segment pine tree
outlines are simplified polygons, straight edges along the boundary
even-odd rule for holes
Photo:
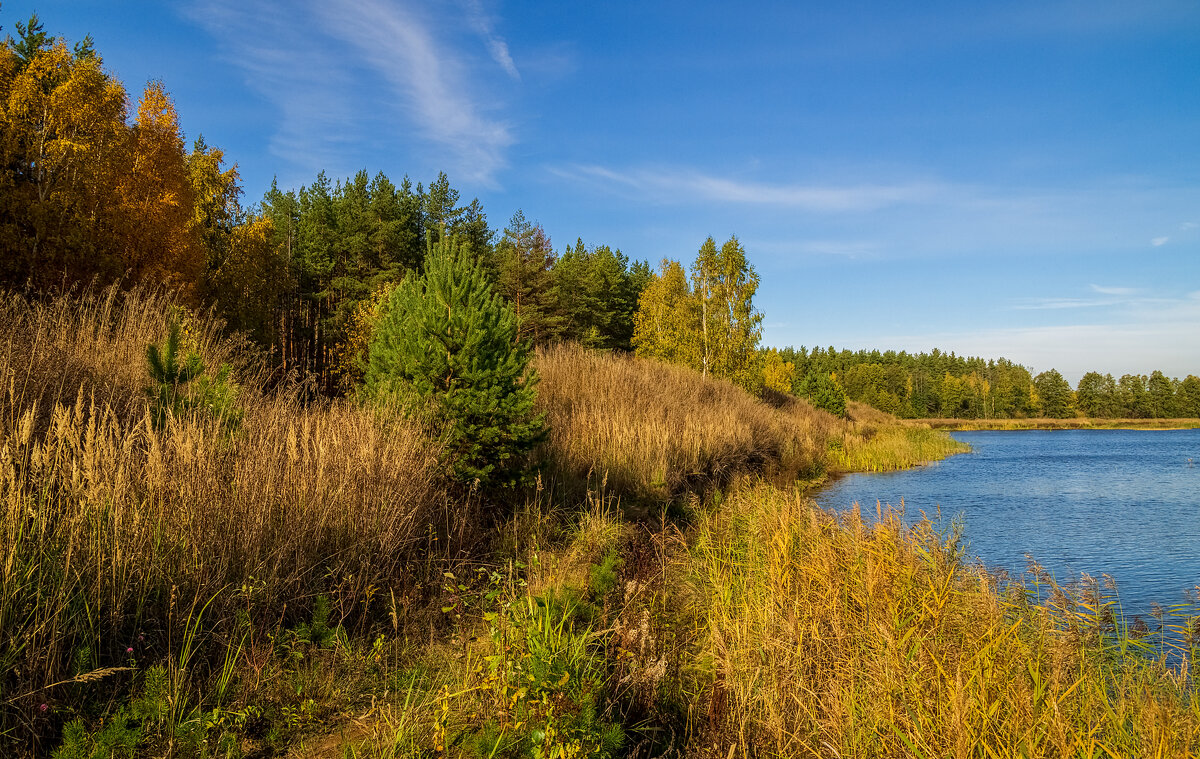
[[[152,343],[147,346],[146,357],[150,383],[146,393],[151,402],[151,419],[155,429],[164,429],[171,418],[186,412],[197,412],[218,420],[227,431],[234,431],[241,422],[242,412],[236,405],[238,392],[237,386],[231,381],[231,366],[223,364],[215,376],[206,375],[203,361],[193,346],[185,346],[183,328],[177,316],[173,316],[168,324],[168,330],[162,348]]]
[[[417,192],[423,195],[424,218],[426,229],[426,237],[432,243],[438,242],[445,233],[452,234],[456,232],[465,210],[457,206],[461,194],[452,188],[445,172],[439,172],[438,176],[430,185],[427,192],[422,193],[422,188],[418,185]]]
[[[484,268],[457,239],[447,235],[428,249],[422,276],[410,275],[387,299],[371,342],[365,381],[365,393],[376,398],[398,397],[445,431],[447,463],[458,479],[483,485],[514,485],[528,475],[527,455],[543,437],[543,416],[534,413],[536,375],[529,366],[530,352],[528,344],[518,339],[517,317],[489,286]]]
[[[7,39],[7,44],[15,53],[21,69],[27,67],[38,53],[52,46],[56,42],[55,38],[44,31],[44,27],[35,12],[30,17],[27,23],[17,21],[15,25],[19,39],[14,40],[10,35]],[[77,46],[76,54],[91,48],[90,36],[85,39],[86,47]]]
[[[152,417],[155,428],[164,428],[170,415],[177,414],[183,409],[184,387],[204,372],[204,366],[199,354],[191,350],[181,357],[181,324],[174,318],[169,322],[167,335],[162,348],[155,344],[148,345],[146,356],[151,385],[147,392],[152,401]]]
[[[560,335],[562,322],[555,296],[552,269],[555,257],[548,238],[540,226],[527,221],[522,211],[518,209],[513,215],[495,252],[496,278],[496,289],[512,306],[518,320],[519,338],[540,345],[556,340]]]
[[[812,371],[807,374],[797,390],[799,396],[807,399],[815,408],[822,409],[842,418],[846,415],[846,399],[844,391],[828,373],[817,371]]]

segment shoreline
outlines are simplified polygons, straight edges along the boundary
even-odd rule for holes
[[[926,418],[912,421],[927,425],[932,429],[946,431],[997,431],[1044,430],[1124,430],[1169,431],[1200,428],[1200,418],[1146,419],[1100,419],[1080,418],[1058,419],[1041,418],[1021,419],[960,419]]]

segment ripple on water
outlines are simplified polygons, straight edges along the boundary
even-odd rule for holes
[[[952,436],[972,445],[973,453],[956,456],[933,466],[892,473],[847,475],[816,494],[817,501],[826,508],[845,509],[856,501],[865,506],[903,501],[910,516],[924,511],[933,516],[940,507],[944,524],[958,514],[964,516],[968,554],[1015,574],[1024,571],[1028,554],[1061,581],[1077,578],[1080,573],[1114,576],[1126,611],[1145,614],[1153,601],[1168,605],[1182,601],[1186,592],[1200,585],[1200,467],[1187,461],[1200,462],[1200,430],[1141,431],[1137,430],[959,431]]]

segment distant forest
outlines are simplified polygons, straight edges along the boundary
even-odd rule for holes
[[[1125,374],[1116,380],[1111,374],[1087,372],[1074,390],[1058,371],[1052,369],[1033,376],[1029,369],[1004,359],[967,358],[935,349],[928,353],[835,350],[831,348],[785,348],[778,353],[793,366],[795,388],[815,377],[831,377],[849,400],[862,402],[904,418],[951,418],[982,419],[1031,417],[1154,418],[1200,417],[1200,378],[1190,375],[1182,380],[1167,377],[1157,369],[1148,375]]]
[[[846,400],[859,401],[902,417],[1200,417],[1200,378],[1171,379],[1158,372],[1120,377],[1088,373],[1073,390],[1056,370],[1037,374],[1004,359],[963,358],[935,350],[927,354],[759,347],[761,315],[753,306],[757,275],[736,237],[721,246],[707,239],[690,268],[665,259],[657,271],[602,243],[577,240],[556,252],[543,228],[518,210],[499,231],[491,226],[479,200],[464,201],[443,172],[427,184],[364,172],[335,181],[320,172],[309,185],[294,189],[270,188],[259,202],[246,203],[236,167],[200,136],[187,147],[173,102],[161,82],[147,84],[135,109],[123,84],[107,72],[89,38],[72,46],[47,33],[34,15],[0,49],[0,287],[34,296],[105,284],[173,288],[192,306],[211,309],[260,347],[281,370],[307,377],[316,392],[347,393],[360,381],[371,316],[387,292],[411,272],[418,272],[428,246],[451,234],[487,268],[493,288],[511,304],[520,322],[520,338],[538,346],[573,340],[593,349],[636,352],[730,380],[752,392],[794,393],[833,413],[844,413]]]

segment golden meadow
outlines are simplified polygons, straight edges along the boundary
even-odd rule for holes
[[[678,367],[564,346],[538,353],[539,401],[551,433],[538,455],[538,484],[499,503],[447,484],[440,473],[438,432],[350,400],[322,401],[267,371],[246,346],[220,337],[218,325],[156,293],[106,291],[39,303],[4,295],[0,313],[0,749],[3,756],[436,756],[1187,757],[1200,753],[1200,700],[1192,674],[1200,628],[1195,606],[1173,607],[1139,625],[1127,624],[1105,580],[1058,585],[1034,567],[1026,578],[1005,582],[965,558],[954,533],[887,511],[833,515],[814,507],[803,488],[835,472],[892,470],[942,458],[961,449],[942,433],[856,406],[844,421],[788,397],[761,399]],[[172,314],[181,315],[187,341],[211,368],[230,363],[241,421],[233,426],[196,409],[155,426],[147,404],[146,346],[161,340]]]

